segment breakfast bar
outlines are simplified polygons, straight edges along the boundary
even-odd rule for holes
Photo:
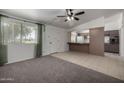
[[[68,43],[69,45],[69,50],[71,51],[75,51],[80,52],[89,53],[89,43],[74,43],[70,42]]]

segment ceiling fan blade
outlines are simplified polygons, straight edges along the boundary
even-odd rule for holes
[[[73,9],[68,9],[71,11],[73,11]]]
[[[74,15],[76,16],[81,15],[85,13],[84,11],[80,12],[79,12]]]
[[[65,23],[66,22],[69,20],[65,19]]]
[[[65,16],[56,16],[59,17],[67,17]]]
[[[78,21],[79,21],[79,18],[75,17],[73,18]]]

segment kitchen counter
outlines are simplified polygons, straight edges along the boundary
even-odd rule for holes
[[[83,45],[89,45],[89,43],[80,43],[68,42],[68,44],[72,44]]]
[[[82,52],[89,53],[89,43],[74,43],[70,42],[68,43],[69,45],[69,50],[71,51],[75,51]]]

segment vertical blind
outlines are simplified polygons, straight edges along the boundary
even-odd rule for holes
[[[1,26],[2,24],[1,29],[3,34],[4,40],[4,44],[15,43],[27,43],[25,44],[32,43],[37,43],[37,36],[38,28],[37,24],[30,23],[26,22],[23,22],[16,20],[8,18],[6,18],[2,17],[1,20]]]
[[[37,58],[41,56],[42,54],[42,33],[45,29],[45,25],[39,24],[34,24],[29,22],[25,22],[9,18],[4,17],[0,15],[0,65],[6,63],[7,63],[8,58],[7,55],[7,48],[8,44],[14,44],[18,43],[25,44],[34,44],[36,45],[35,50],[35,57]]]

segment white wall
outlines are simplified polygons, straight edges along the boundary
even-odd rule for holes
[[[124,27],[122,27],[120,31],[120,56],[124,57]]]
[[[77,31],[86,30],[90,28],[100,27],[104,27],[105,23],[104,25],[104,17],[100,17],[100,18],[95,19],[86,23],[80,25],[69,30],[72,31]]]
[[[69,30],[72,31],[78,31],[87,29],[97,27],[105,27],[105,31],[108,30],[120,30],[122,22],[122,16],[121,18],[122,13],[121,12],[114,15],[107,17],[101,17],[90,21],[86,23],[80,25]]]
[[[68,43],[67,45],[68,39],[68,32],[66,30],[56,27],[48,25],[46,26],[46,30],[43,34],[43,55],[49,55],[49,54],[57,52],[61,52],[68,51]]]
[[[120,33],[120,56],[124,57],[124,10],[122,13],[121,19],[122,17],[122,23]]]
[[[11,63],[25,60],[29,59],[34,58],[34,49],[35,45],[31,44],[30,45],[28,44],[9,44],[8,47],[8,63]]]
[[[109,17],[105,18],[105,31],[110,30],[120,30],[121,29],[122,21],[122,16],[121,18],[122,14],[123,13],[118,13]]]

